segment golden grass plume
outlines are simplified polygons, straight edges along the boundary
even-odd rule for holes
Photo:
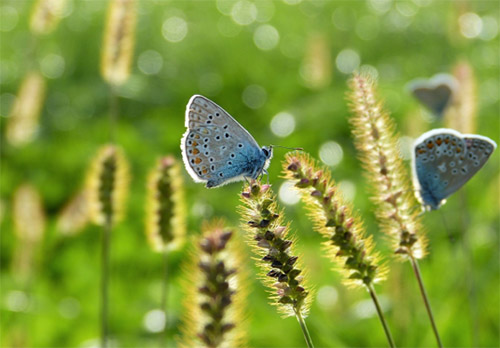
[[[159,159],[155,167],[150,172],[147,185],[146,226],[146,234],[149,244],[154,251],[163,251],[179,247],[182,243],[185,235],[186,225],[186,212],[183,182],[180,165],[178,161],[172,156],[167,156]]]
[[[284,222],[283,212],[279,207],[275,196],[270,185],[264,185],[259,181],[253,181],[249,184],[245,184],[241,197],[240,215],[243,226],[247,233],[247,237],[252,249],[258,256],[257,260],[263,282],[268,287],[272,304],[276,306],[281,314],[286,317],[295,315],[306,317],[310,308],[311,295],[305,284],[305,275],[299,257],[295,254],[293,246],[295,240],[291,235],[289,225]]]
[[[179,342],[181,347],[188,347],[233,348],[246,346],[247,342],[246,309],[246,303],[248,292],[248,273],[244,265],[244,252],[242,244],[234,229],[225,227],[224,220],[214,220],[209,223],[204,223],[202,227],[202,235],[191,251],[190,261],[184,268],[186,278],[183,285],[187,293],[184,302],[185,313],[181,329],[182,337]]]
[[[423,232],[418,210],[416,209],[419,205],[416,201],[410,181],[409,172],[405,166],[399,153],[398,140],[394,122],[384,108],[383,103],[377,99],[376,90],[376,81],[368,75],[354,74],[349,83],[350,90],[347,95],[352,116],[350,120],[354,141],[371,187],[372,193],[371,198],[375,207],[375,213],[382,230],[391,240],[395,253],[404,257],[421,258],[425,256],[427,241]]]
[[[135,0],[111,0],[108,11],[101,55],[101,74],[105,81],[112,85],[118,86],[124,83],[129,78],[135,41],[136,15],[136,7]]]
[[[128,191],[129,177],[129,166],[127,161],[121,148],[115,145],[104,145],[99,150],[96,156],[91,163],[87,176],[86,187],[91,220],[98,225],[104,225],[108,223],[114,225],[122,219]]]
[[[66,0],[37,0],[33,8],[30,20],[30,27],[31,31],[35,34],[48,34],[54,30],[57,26],[63,14],[64,8],[66,4]]]

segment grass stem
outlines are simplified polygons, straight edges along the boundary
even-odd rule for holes
[[[420,290],[431,324],[438,346],[438,347],[442,348],[443,346],[434,319],[431,307],[426,292],[421,275],[417,260],[410,256],[410,261],[419,286]]]
[[[168,325],[168,320],[167,322],[168,314],[167,306],[168,300],[168,253],[165,249],[163,252],[163,280],[162,284],[161,303],[161,308],[164,312],[164,329],[162,334],[160,338],[160,347],[167,347]]]
[[[295,314],[298,321],[300,325],[302,331],[308,348],[314,348],[314,346],[304,319],[300,312],[301,311],[296,311]]]
[[[104,226],[102,236],[101,263],[101,333],[101,347],[103,348],[107,347],[108,333],[108,294],[109,272],[109,267],[110,241],[111,237],[112,225],[111,219],[108,215],[106,222]]]
[[[393,341],[392,335],[386,321],[375,291],[372,285],[371,284],[367,286],[367,288],[374,303],[380,320],[387,338],[389,345],[389,347],[394,348],[395,346],[394,339]]]

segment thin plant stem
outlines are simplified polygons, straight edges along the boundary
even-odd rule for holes
[[[162,334],[160,338],[160,347],[166,347],[168,331],[168,320],[167,322],[168,315],[167,311],[168,295],[168,252],[163,250],[163,279],[162,286],[161,303],[161,307],[164,312],[164,329]]]
[[[391,333],[386,321],[375,291],[372,285],[371,284],[367,286],[367,288],[374,303],[380,320],[387,338],[389,345],[389,347],[393,348],[396,347]]]
[[[314,348],[314,346],[304,319],[301,314],[300,311],[295,311],[295,314],[298,321],[300,325],[302,331],[308,348]]]
[[[421,275],[417,260],[411,256],[410,259],[414,273],[417,279],[422,297],[428,314],[429,318],[438,346],[438,347],[442,348],[443,347],[434,319],[432,311],[426,292]]]
[[[112,227],[111,218],[107,216],[106,221],[104,226],[102,235],[101,258],[101,269],[102,267],[101,274],[101,347],[104,348],[107,346],[108,332],[108,294],[109,272],[109,257],[110,243]]]
[[[116,87],[112,85],[109,85],[109,141],[112,145],[115,141],[115,130],[117,122],[119,109],[118,98],[116,92]]]

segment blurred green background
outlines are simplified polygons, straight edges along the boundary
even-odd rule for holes
[[[184,108],[192,94],[203,94],[218,103],[248,129],[260,145],[274,144],[301,147],[330,166],[345,195],[354,202],[390,269],[388,279],[377,288],[397,345],[409,347],[436,346],[409,263],[397,262],[375,222],[365,180],[352,143],[345,94],[350,73],[356,69],[378,75],[379,92],[402,134],[402,153],[408,158],[410,142],[424,131],[444,125],[411,98],[404,86],[412,79],[451,71],[457,62],[465,60],[474,68],[478,89],[477,133],[499,141],[499,48],[500,4],[496,1],[390,1],[309,1],[305,0],[261,1],[239,0],[207,1],[150,1],[139,1],[134,59],[129,80],[119,90],[119,119],[115,133],[131,164],[132,178],[125,220],[114,230],[111,255],[110,330],[114,346],[135,347],[158,346],[153,310],[159,309],[162,267],[161,257],[148,247],[144,234],[145,180],[159,155],[172,154],[180,159],[180,138],[184,132]],[[100,228],[90,225],[75,235],[62,235],[56,228],[56,218],[67,202],[81,187],[88,164],[100,146],[108,141],[108,89],[98,70],[108,1],[67,1],[60,23],[52,33],[35,38],[28,28],[33,1],[2,0],[0,6],[1,196],[1,345],[47,347],[97,346],[99,331]],[[482,170],[438,212],[426,213],[423,218],[429,238],[429,254],[420,265],[444,345],[499,347],[500,286],[499,269],[499,155],[498,149]],[[357,289],[347,289],[320,250],[321,239],[279,175],[285,150],[277,149],[268,172],[298,239],[297,246],[316,292],[307,322],[316,347],[385,347],[385,337],[367,292]],[[21,246],[14,232],[12,197],[18,186],[26,182],[33,184],[42,196],[48,223],[43,240],[33,251],[35,269],[29,282],[19,280],[13,258]],[[282,319],[268,303],[265,289],[253,272],[249,299],[249,345],[255,347],[297,347],[306,346],[295,318]],[[10,112],[24,74],[35,65],[48,83],[35,140],[24,146],[13,146],[4,140]],[[189,235],[198,235],[201,220],[220,215],[237,227],[240,183],[210,190],[194,183],[183,169],[186,184]],[[188,257],[184,249],[171,254],[169,333],[171,346],[183,311],[180,264]],[[448,240],[442,216],[456,241]]]

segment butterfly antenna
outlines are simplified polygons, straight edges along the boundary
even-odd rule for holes
[[[270,145],[271,148],[275,147],[287,149],[292,150],[302,151],[304,149],[300,147],[289,147],[278,145]]]

